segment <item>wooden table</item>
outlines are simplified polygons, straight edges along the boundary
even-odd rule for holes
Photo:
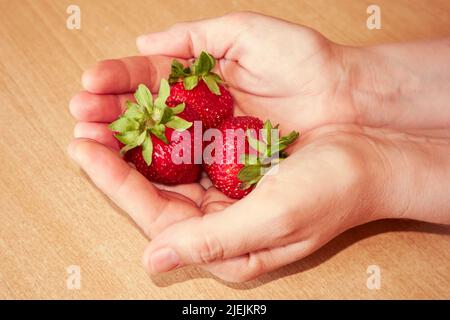
[[[348,231],[312,255],[303,260],[244,284],[227,284],[194,267],[150,279],[141,265],[141,254],[148,241],[136,228],[126,214],[116,207],[98,190],[66,155],[66,147],[72,137],[72,130],[75,122],[68,112],[68,101],[80,88],[81,72],[97,60],[137,54],[134,43],[136,35],[162,29],[178,21],[210,17],[241,9],[252,10],[280,17],[316,28],[334,41],[357,45],[445,36],[450,35],[450,2],[446,0],[415,1],[409,0],[382,1],[332,0],[293,1],[289,0],[218,1],[200,0],[110,1],[0,0],[0,226],[0,298],[153,298],[157,299],[190,298],[258,298],[271,299],[288,298],[450,298],[450,227],[403,221],[380,221]],[[367,6],[375,1],[381,8],[382,30],[367,30]],[[77,4],[81,10],[81,30],[66,29],[67,6]],[[366,286],[368,265],[378,265],[381,271],[381,288],[373,291]],[[81,286],[80,290],[67,288],[67,268],[72,265],[80,266]]]

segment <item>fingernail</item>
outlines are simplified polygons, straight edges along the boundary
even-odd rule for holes
[[[150,259],[150,269],[151,273],[160,273],[169,271],[175,268],[180,264],[179,257],[173,249],[169,248],[164,248],[156,251],[151,254]]]
[[[77,138],[81,137],[80,127],[81,129],[80,123],[77,123],[74,128],[73,133],[74,137]]]
[[[68,154],[72,159],[76,161],[77,160],[76,158],[75,145],[76,144],[73,143],[69,144],[69,145],[67,149]]]
[[[137,37],[136,42],[138,46],[139,46],[143,45],[145,41],[146,35],[141,35]]]

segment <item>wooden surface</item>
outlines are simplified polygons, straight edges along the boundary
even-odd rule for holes
[[[66,147],[72,137],[74,122],[68,111],[68,101],[80,88],[81,72],[97,60],[137,54],[134,43],[136,35],[162,29],[178,21],[210,17],[241,9],[258,11],[314,27],[333,40],[341,43],[361,45],[450,35],[450,2],[446,0],[395,0],[375,1],[382,9],[382,30],[369,31],[366,27],[366,8],[372,1],[329,0],[325,1],[260,0],[246,1],[182,1],[178,0],[150,1],[88,1],[0,0],[0,286],[0,298],[221,298],[450,298],[450,231],[449,227],[402,221],[381,221],[351,230],[340,236],[310,257],[245,284],[231,285],[222,282],[193,267],[150,279],[141,265],[141,256],[147,241],[123,212],[108,201],[66,155]],[[67,8],[72,3],[81,7],[81,30],[66,29]],[[66,267],[77,264],[81,270],[81,290],[69,290],[66,285],[67,274]],[[378,265],[381,269],[381,290],[369,290],[366,286],[368,265]]]

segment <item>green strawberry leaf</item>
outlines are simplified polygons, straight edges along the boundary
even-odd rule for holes
[[[156,104],[155,103],[153,110],[153,114],[152,112],[151,117],[158,125],[163,116],[164,110],[167,107]]]
[[[158,96],[155,100],[154,104],[154,108],[156,107],[160,109],[160,111],[166,107],[166,104],[164,100],[159,97]]]
[[[185,103],[181,103],[176,106],[170,109],[172,110],[174,115],[175,115],[179,114],[183,112],[185,108]]]
[[[174,59],[172,62],[171,69],[171,76],[181,77],[185,75],[184,69],[184,65],[180,62],[178,60]]]
[[[258,140],[252,136],[252,130],[248,129],[250,130],[247,130],[247,140],[249,143],[250,147],[254,149],[256,151],[261,154],[263,154],[266,152],[267,148],[267,144],[262,141]]]
[[[158,98],[163,102],[165,103],[167,99],[170,95],[170,88],[169,84],[166,79],[162,79],[160,85],[158,94]]]
[[[184,78],[183,77],[176,75],[175,76],[172,72],[169,76],[169,79],[168,80],[170,85],[177,83],[180,78]]]
[[[209,65],[207,65],[208,67],[208,72],[212,70],[215,66],[216,61],[214,57],[210,54],[205,51],[204,51],[200,54],[206,56],[206,58],[208,58]]]
[[[252,136],[251,131],[252,130],[247,130],[247,139],[250,146],[251,147],[255,150],[258,151],[259,147],[259,141]]]
[[[146,135],[145,139],[142,145],[142,153],[144,160],[148,166],[150,166],[152,162],[153,145],[152,140],[150,136]]]
[[[138,146],[142,144],[147,136],[148,136],[148,134],[146,130],[144,130],[138,137],[136,141],[136,145]]]
[[[152,95],[150,91],[144,84],[140,84],[134,95],[135,98],[139,105],[140,105],[146,108],[150,108],[153,103],[152,100]],[[149,110],[149,113],[151,113],[151,110]]]
[[[109,125],[109,127],[112,131],[119,132],[124,132],[129,131],[136,130],[139,128],[139,124],[136,120],[130,119],[126,117],[120,117],[120,118],[116,120]]]
[[[244,167],[239,172],[237,176],[241,182],[239,186],[240,190],[245,190],[258,183],[263,176],[275,165],[279,164],[283,159],[287,157],[287,153],[283,149],[296,140],[299,136],[298,132],[293,131],[286,136],[284,136],[278,140],[271,146],[272,129],[278,129],[278,124],[274,127],[268,119],[263,126],[263,135],[262,139],[266,142],[254,138],[252,134],[254,130],[248,129],[246,133],[247,135],[247,141],[252,148],[258,151],[259,155],[248,154],[242,155],[240,163],[244,163]],[[271,155],[272,150],[277,151],[277,154]],[[270,151],[267,149],[272,148]]]
[[[123,155],[130,150],[142,144],[147,136],[149,135],[145,129],[136,139],[134,143],[125,145],[120,151],[120,154]]]
[[[135,93],[137,103],[130,101],[126,101],[126,110],[123,115],[109,125],[109,128],[116,133],[115,136],[119,141],[125,145],[120,152],[123,155],[130,150],[142,145],[142,155],[147,165],[151,165],[153,150],[152,134],[166,144],[170,143],[166,136],[166,126],[179,131],[182,131],[192,126],[192,123],[174,115],[182,113],[185,109],[185,104],[181,103],[173,108],[169,108],[165,103],[170,94],[170,86],[167,80],[162,79],[157,97],[154,102],[150,90],[143,84],[139,85]],[[179,63],[173,62],[173,68],[185,74],[188,70]]]
[[[171,73],[169,77],[169,84],[173,84],[179,81],[180,78],[183,78],[192,74],[191,69],[188,67],[184,67],[182,63],[181,63],[175,59],[174,59],[171,66]]]
[[[271,136],[272,130],[273,128],[271,123],[270,120],[267,120],[264,124],[263,126],[264,130],[263,129],[264,134],[263,138],[264,138],[266,143],[270,145],[271,143]]]
[[[134,102],[130,101],[126,101],[126,108],[127,110],[130,109],[136,110],[142,112],[143,112],[143,108],[138,104]]]
[[[205,75],[207,74],[214,68],[215,64],[215,60],[213,56],[212,56],[208,53],[204,51],[202,51],[200,55],[194,62],[192,65],[192,70],[193,74],[198,75]]]
[[[281,137],[277,143],[272,147],[273,150],[281,152],[282,151],[288,147],[291,144],[299,137],[299,133],[295,131],[292,131],[286,136]]]
[[[280,144],[283,144],[288,145],[292,143],[299,137],[299,133],[295,131],[292,131],[287,135],[280,138]]]
[[[221,95],[220,89],[219,86],[212,76],[208,75],[204,75],[203,77],[202,75],[202,79],[205,83],[206,84],[210,91],[216,95]]]
[[[183,131],[191,127],[193,123],[185,120],[177,116],[173,116],[172,119],[165,124],[168,127],[173,129],[177,131]]]
[[[173,72],[177,72],[182,73],[183,69],[184,69],[184,65],[180,62],[178,60],[174,59],[171,66],[171,71]]]
[[[224,82],[219,75],[213,72],[211,72],[210,71],[209,76],[212,77],[215,82],[219,84],[224,83]]]
[[[139,119],[143,117],[143,107],[142,107],[135,103],[128,101],[127,100],[126,105],[127,108],[123,116],[128,118]]]
[[[124,155],[130,150],[138,146],[136,145],[132,144],[134,145],[125,145],[125,146],[121,148],[120,153],[123,156]]]
[[[136,144],[137,140],[137,139],[139,136],[139,132],[138,130],[135,130],[131,131],[126,131],[122,133],[116,134],[115,137],[121,142],[126,145],[131,145]]]
[[[253,181],[261,176],[261,166],[259,165],[251,165],[247,166],[244,166],[239,172],[237,176],[240,181],[245,182]]]
[[[263,129],[265,129],[261,131],[262,135],[262,140],[266,143],[266,147],[264,152],[264,156],[267,157],[271,157],[271,156],[273,149],[271,145],[272,143],[272,133],[273,127],[270,121],[271,120],[268,120],[264,122]],[[278,136],[274,137],[277,138]]]
[[[168,140],[165,134],[165,125],[161,124],[158,124],[151,128],[150,127],[150,132],[166,144],[168,144]]]
[[[263,128],[266,130],[271,130],[273,127],[270,120],[266,120],[263,125]]]
[[[199,78],[201,78],[207,85],[210,91],[217,95],[221,95],[219,84],[224,83],[220,76],[212,71],[216,63],[215,58],[207,52],[203,51],[192,64],[191,67],[184,67],[179,61],[175,60],[172,61],[171,72],[168,83],[173,84],[177,82],[181,79],[183,79],[184,87],[187,90],[191,90],[198,85]]]
[[[246,190],[253,186],[254,184],[258,183],[261,178],[262,177],[259,177],[249,181],[243,182],[239,185],[239,189],[244,190]]]
[[[164,124],[168,122],[172,117],[173,116],[173,112],[172,108],[166,107],[163,110],[163,112],[161,118],[159,122],[162,124]]]
[[[245,164],[245,165],[249,165],[260,164],[259,160],[257,155],[251,154],[241,154],[240,158],[238,163]]]
[[[191,90],[197,86],[198,82],[198,76],[194,75],[190,75],[192,76],[185,77],[183,80],[183,84],[185,89],[187,90]]]

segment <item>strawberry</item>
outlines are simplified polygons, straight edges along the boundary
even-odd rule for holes
[[[112,131],[116,132],[115,136],[123,146],[121,152],[125,159],[133,164],[139,172],[152,181],[167,184],[191,183],[197,180],[201,171],[201,165],[195,164],[193,158],[194,134],[192,121],[197,120],[199,116],[193,109],[189,108],[183,103],[170,107],[165,103],[170,93],[170,86],[166,80],[162,80],[160,86],[158,97],[153,101],[152,94],[146,86],[141,84],[134,95],[137,103],[127,101],[127,111],[108,126]],[[184,137],[171,140],[174,130],[181,133],[188,129],[190,142],[184,141]],[[191,158],[186,161],[176,162],[172,160],[172,153],[179,155],[183,160],[185,155]]]
[[[219,75],[211,71],[215,65],[215,58],[203,51],[190,67],[185,68],[179,61],[173,60],[169,82],[171,85],[171,93],[167,103],[173,102],[178,103],[184,102],[195,110],[199,115],[205,129],[216,127],[224,120],[233,115],[233,100],[230,93],[222,84],[223,82]]]
[[[285,150],[287,146],[294,142],[298,137],[300,133],[294,131],[283,137],[278,138],[278,125],[273,127],[269,120],[264,123],[259,119],[251,116],[239,116],[237,117],[227,118],[218,128],[221,134],[210,145],[205,147],[204,155],[206,155],[204,167],[214,186],[230,198],[240,199],[249,194],[265,173],[275,164],[287,157]],[[258,132],[261,134],[259,140],[253,136]],[[208,149],[211,149],[211,158],[208,158]],[[234,139],[230,140],[230,133],[234,133]],[[218,145],[223,147],[218,149]]]

